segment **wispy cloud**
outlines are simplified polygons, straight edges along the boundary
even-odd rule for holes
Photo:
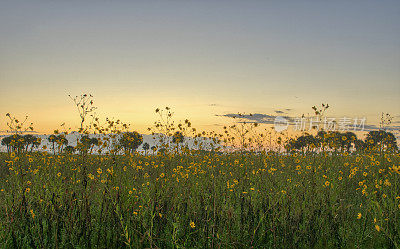
[[[217,115],[215,116],[234,118],[239,118],[247,122],[255,122],[265,124],[274,124],[275,118],[279,116],[286,118],[289,122],[294,122],[295,117],[291,117],[284,115],[272,115],[259,113],[251,114],[242,114],[242,115],[230,113],[231,114]]]
[[[284,108],[286,109],[277,109],[273,111],[278,114],[282,114],[287,113],[293,110],[294,109],[288,108]]]
[[[37,134],[40,132],[34,131],[20,131],[17,133],[30,134]],[[4,130],[0,130],[0,134],[13,134],[16,132]]]

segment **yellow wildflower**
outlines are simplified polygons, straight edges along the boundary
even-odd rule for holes
[[[33,210],[31,208],[30,212],[33,219],[35,218],[35,214]]]

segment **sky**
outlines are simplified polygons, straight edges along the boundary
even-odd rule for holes
[[[366,117],[369,124],[377,124],[381,112],[390,113],[398,123],[400,118],[400,1],[341,0],[335,1],[302,0],[290,1],[236,1],[232,0],[194,1],[189,0],[143,1],[116,0],[112,1],[61,1],[39,0],[35,1],[1,0],[0,8],[0,131],[6,130],[6,112],[22,119],[26,114],[39,133],[51,132],[65,122],[67,127],[74,129],[79,126],[79,117],[68,95],[93,94],[99,117],[118,118],[130,124],[133,129],[143,132],[157,120],[156,107],[172,107],[177,120],[190,119],[196,128],[211,130],[231,121],[226,117],[233,113],[253,113],[272,115],[284,110],[290,116],[312,113],[311,106],[329,103],[328,117]]]

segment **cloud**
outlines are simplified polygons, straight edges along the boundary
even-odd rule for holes
[[[39,134],[39,132],[35,131],[20,131],[17,133],[22,134]],[[0,134],[13,134],[16,132],[5,130],[0,130]]]
[[[279,110],[279,109],[273,111],[278,114],[282,114],[287,113],[293,110],[294,109],[288,108],[283,109]]]
[[[375,125],[367,125],[367,123],[364,127],[364,130],[367,131],[379,130],[380,128],[379,126]],[[385,128],[388,131],[398,131],[400,130],[400,126],[398,125],[391,125],[393,126],[389,126]]]
[[[262,124],[274,124],[275,120],[276,117],[280,116],[286,118],[289,122],[293,122],[295,118],[293,117],[278,115],[271,115],[258,113],[252,114],[242,114],[242,115],[230,113],[231,114],[217,115],[216,116],[233,118],[237,118],[244,122],[254,122]]]
[[[394,121],[390,122],[393,124],[400,124],[400,120],[396,120]]]

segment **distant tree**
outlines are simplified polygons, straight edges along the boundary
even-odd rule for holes
[[[68,141],[65,136],[64,134],[61,134],[57,136],[56,141],[58,145],[58,150],[60,154],[63,150],[63,147],[68,145]]]
[[[34,148],[38,149],[42,142],[42,138],[38,137],[37,136],[34,142],[33,141],[33,146],[31,148],[31,152],[33,149]]]
[[[6,136],[8,137],[4,137],[1,142],[2,145],[5,146],[6,146],[7,152],[10,153],[12,149],[11,142],[11,136]]]
[[[24,151],[26,144],[25,140],[23,136],[18,134],[14,134],[10,136],[10,147],[12,151],[19,153]]]
[[[98,138],[91,138],[90,141],[90,154],[92,153],[94,146],[98,146],[99,144],[100,143]]]
[[[28,134],[23,136],[25,144],[25,152],[26,150],[27,152],[30,145],[32,149],[33,147],[35,139],[36,140],[35,136],[31,135],[32,134]]]
[[[58,134],[60,135],[53,134],[49,136],[48,136],[47,140],[52,144],[52,148],[54,155],[56,152],[56,146],[57,148],[58,153],[60,153],[62,152],[64,147],[68,145],[68,141],[65,136],[64,134]]]
[[[294,139],[292,138],[288,140],[284,145],[284,147],[287,151],[292,152],[296,150],[301,150],[301,148],[300,144],[297,139]]]
[[[311,151],[318,146],[318,145],[317,141],[315,137],[309,134],[305,134],[297,138],[295,141],[291,141],[292,144],[291,145],[292,148],[297,150],[301,150],[303,153],[307,151]]]
[[[301,136],[299,137],[295,140],[294,145],[293,143],[295,149],[298,150],[302,150],[300,151],[304,152],[306,145],[306,141],[305,136]]]
[[[134,152],[142,143],[143,141],[143,136],[137,132],[135,131],[131,132],[127,132],[123,133],[123,134],[119,141],[120,146],[124,149],[126,154]]]
[[[172,141],[175,145],[176,143],[176,150],[179,150],[180,148],[180,146],[179,145],[183,143],[185,138],[182,132],[178,131],[177,131],[173,134],[172,139]]]
[[[86,155],[91,147],[92,142],[90,137],[87,135],[83,135],[78,142],[77,146],[77,150],[83,155]]]
[[[68,154],[74,154],[76,150],[75,147],[68,145],[70,146],[66,146],[64,149],[64,152]]]
[[[327,141],[326,139],[329,148],[332,150],[333,150],[336,152],[341,149],[342,143],[342,138],[341,133],[337,131],[332,131],[334,132],[329,132],[327,136]]]
[[[341,147],[342,149],[348,151],[346,152],[350,152],[350,148],[354,145],[355,145],[355,141],[357,140],[357,136],[352,132],[346,132],[341,134]]]
[[[57,142],[57,136],[53,134],[51,135],[47,138],[48,140],[52,145],[52,149],[54,154],[55,154],[55,145]]]
[[[146,152],[150,149],[150,145],[146,142],[142,145],[143,150],[144,149],[146,155],[148,153]]]
[[[176,144],[183,143],[184,141],[184,134],[183,136],[182,132],[178,131],[174,133],[172,138],[172,142]]]
[[[356,151],[359,152],[361,152],[365,150],[366,146],[365,142],[363,140],[359,139],[357,139],[354,143]]]
[[[165,155],[167,153],[167,149],[163,147],[164,148],[160,148],[157,153],[160,155]]]
[[[318,141],[314,136],[310,134],[306,134],[305,137],[305,144],[306,142],[307,151],[312,151],[316,148],[318,147]]]
[[[320,131],[318,131],[318,132],[315,138],[316,138],[316,141],[320,149],[322,149],[322,151],[324,151],[326,146],[327,146],[327,141],[326,143],[327,137],[327,132],[322,130]]]
[[[397,151],[398,149],[396,138],[391,132],[389,132],[382,130],[378,130],[380,131],[370,131],[367,135],[365,139],[365,147],[370,150],[379,150],[380,152],[385,151]]]

